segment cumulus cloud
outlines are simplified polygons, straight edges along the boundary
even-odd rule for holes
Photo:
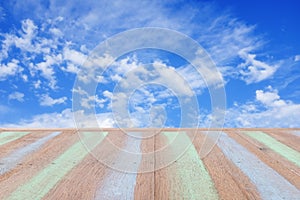
[[[41,128],[62,128],[75,127],[71,110],[70,109],[66,109],[59,113],[58,112],[41,114],[33,116],[32,119],[24,119],[19,121],[21,122],[16,122],[13,124],[1,124],[0,126],[3,127],[12,127]]]
[[[37,30],[38,28],[31,19],[26,19],[22,21],[22,30],[21,37],[15,37],[15,46],[23,50],[30,51],[35,51],[37,50],[34,46],[32,41],[36,35],[37,34]]]
[[[70,61],[77,66],[78,66],[82,65],[85,60],[86,60],[87,56],[80,52],[73,49],[71,49],[67,47],[65,47],[63,51],[63,53],[64,59]]]
[[[60,54],[55,56],[51,55],[46,55],[44,59],[45,61],[38,63],[34,66],[35,70],[37,70],[41,72],[42,76],[48,80],[49,82],[49,86],[54,89],[56,87],[56,83],[57,81],[55,75],[55,71],[54,66],[56,66],[60,63],[61,63],[62,58]]]
[[[80,103],[82,107],[86,109],[90,109],[96,106],[97,107],[103,108],[104,107],[104,103],[107,102],[108,99],[106,98],[101,98],[101,99],[96,95],[92,95],[94,96],[88,96],[81,98],[81,102]]]
[[[39,89],[41,86],[41,80],[38,80],[34,82],[33,85],[35,89]]]
[[[17,13],[23,13],[22,17],[27,17],[31,16],[35,19],[46,18],[54,19],[60,16],[61,20],[56,23],[58,29],[64,30],[64,36],[68,41],[72,41],[76,43],[82,43],[83,39],[86,43],[87,47],[93,48],[104,39],[119,32],[133,28],[142,27],[160,27],[174,29],[182,32],[197,39],[208,51],[216,61],[221,64],[237,56],[240,49],[251,46],[256,49],[259,45],[258,36],[254,34],[255,26],[246,24],[234,17],[225,9],[220,13],[215,4],[206,2],[197,2],[196,6],[193,3],[187,4],[177,1],[142,1],[134,0],[130,2],[119,0],[113,2],[107,1],[94,1],[88,0],[84,3],[76,1],[72,1],[63,5],[57,0],[52,1],[49,7],[45,7],[42,2],[35,2],[31,0],[26,0],[25,7],[23,2],[19,2],[11,3]],[[36,10],[40,10],[39,14],[30,12],[33,7]],[[175,8],[177,9],[172,8],[172,3],[182,5]]]
[[[103,96],[109,98],[110,100],[113,96],[113,93],[107,90],[106,89],[103,93]]]
[[[250,101],[244,104],[236,104],[231,108],[227,110],[227,115],[226,126],[229,127],[295,127],[293,128],[299,127],[300,120],[297,116],[300,111],[300,104],[295,103],[291,101],[282,99],[278,93],[279,92],[270,86],[263,90],[256,90],[256,98],[254,101]]]
[[[23,68],[19,66],[19,61],[15,59],[12,59],[12,61],[6,64],[2,64],[1,62],[0,67],[0,81],[6,80],[9,76],[15,76],[17,73],[22,71],[23,69]]]
[[[62,104],[66,102],[67,98],[68,97],[63,97],[55,99],[51,97],[47,94],[43,94],[45,95],[41,95],[40,100],[40,105],[43,106],[52,106],[58,104]]]
[[[160,61],[155,61],[149,66],[144,65],[141,63],[139,64],[130,71],[124,75],[122,80],[118,83],[123,90],[129,90],[134,88],[138,86],[138,87],[144,84],[151,83],[158,84],[170,89],[178,96],[192,96],[193,92],[184,78],[177,73],[174,67],[166,65],[166,64]]]
[[[14,92],[10,94],[9,93],[8,99],[11,100],[16,100],[20,102],[23,102],[24,100],[24,93],[18,92]]]
[[[17,72],[23,72],[19,74],[25,82],[31,82],[30,80],[39,76],[43,77],[48,81],[44,81],[40,84],[44,84],[52,89],[56,89],[56,74],[61,68],[60,66],[63,62],[61,53],[57,50],[60,43],[57,37],[58,29],[53,29],[47,21],[37,25],[32,19],[25,19],[21,21],[21,27],[19,31],[13,31],[6,33],[0,34],[4,38],[1,42],[1,47],[0,61],[8,60],[8,64],[1,63],[1,71],[4,71],[0,75],[0,80],[9,75],[16,75]],[[17,59],[9,57],[11,52],[14,52],[14,57],[19,58]],[[50,29],[57,30],[55,31],[50,31]],[[29,70],[29,74],[25,74],[28,72]]]
[[[167,106],[170,110],[173,105],[173,98],[181,99],[182,103],[189,104],[190,100],[194,94],[192,89],[184,78],[178,73],[174,67],[168,65],[161,61],[157,60],[153,61],[153,63],[144,65],[143,63],[133,61],[134,64],[130,63],[126,57],[126,62],[122,63],[123,67],[127,62],[129,66],[125,66],[126,72],[121,74],[120,73],[121,80],[119,81],[114,89],[114,93],[104,91],[103,95],[112,98],[112,102],[110,106],[117,122],[120,127],[135,127],[164,126],[167,118],[164,114]],[[115,68],[114,71],[118,71]],[[186,78],[189,79],[188,75]]]
[[[79,73],[77,74],[78,80],[86,84],[93,82],[102,83],[106,82],[106,78],[102,74],[108,66],[114,62],[114,58],[110,55],[108,54],[100,55],[102,56],[97,55],[96,56],[97,52],[95,54],[91,54],[85,61],[84,63],[78,71]]]
[[[276,106],[277,107],[284,106],[286,105],[286,101],[280,99],[280,96],[278,95],[278,91],[274,89],[270,86],[268,86],[267,91],[260,90],[256,90],[256,100],[257,100],[265,105],[265,106],[272,107]]]
[[[21,21],[21,30],[18,32],[14,33],[10,33],[0,34],[5,38],[2,42],[2,52],[4,56],[1,58],[7,58],[9,50],[11,50],[11,48],[15,47],[19,49],[24,53],[28,52],[37,54],[42,53],[49,53],[50,49],[55,44],[54,40],[50,39],[46,37],[42,37],[39,35],[39,31],[41,31],[37,25],[36,25],[32,19],[26,19]]]
[[[37,54],[55,52],[53,56],[58,54],[62,54],[65,61],[67,61],[66,66],[59,67],[55,70],[52,65],[46,69],[50,72],[50,68],[55,71],[63,69],[65,72],[78,73],[78,65],[82,64],[86,57],[87,48],[91,49],[104,39],[115,33],[132,28],[148,26],[152,26],[169,28],[181,31],[197,39],[207,50],[217,64],[221,66],[239,56],[239,51],[246,47],[250,47],[253,52],[261,45],[257,35],[254,35],[255,26],[248,25],[231,16],[227,11],[220,13],[216,12],[214,4],[209,3],[199,2],[197,5],[198,9],[194,10],[193,5],[186,4],[180,9],[173,9],[168,6],[168,2],[152,1],[141,2],[141,1],[132,2],[116,1],[113,3],[102,1],[100,2],[88,1],[84,3],[74,2],[69,2],[65,6],[57,1],[52,1],[50,6],[46,7],[42,2],[34,2],[30,0],[25,0],[26,3],[16,2],[10,4],[17,13],[23,13],[22,18],[29,18],[22,21],[21,34],[5,34],[5,39],[2,46],[3,52],[7,54],[8,48],[14,45],[23,51]],[[41,25],[37,25],[34,21],[41,18],[47,20]],[[30,12],[29,6],[39,10],[40,15]],[[269,75],[269,72],[262,72],[266,74],[255,80],[248,81],[258,81]],[[73,49],[69,48],[69,44],[74,44],[78,44],[79,48]],[[91,78],[85,73],[81,78],[87,81]],[[68,44],[62,47],[62,53],[59,49],[60,42]],[[114,75],[114,80],[120,80],[120,76]],[[232,72],[233,70],[229,67],[222,70],[227,69]],[[59,42],[56,38],[64,39]],[[252,72],[257,74],[257,69]],[[63,5],[65,9],[60,9]],[[73,10],[77,10],[75,15]],[[203,17],[199,17],[200,12]],[[58,66],[62,63],[57,62]],[[42,70],[46,71],[45,66]],[[98,12],[100,8],[102,12]],[[228,75],[232,74],[224,72]],[[138,9],[141,7],[145,9]]]
[[[71,109],[66,109],[59,112],[47,113],[43,114],[39,114],[34,116],[30,119],[23,119],[18,122],[11,124],[0,124],[1,127],[12,127],[33,128],[63,128],[90,127],[92,119],[94,119],[94,116],[85,116],[84,121],[82,117],[81,120],[76,121],[74,118],[74,114]],[[96,120],[97,126],[94,127],[98,127],[105,128],[110,128],[115,127],[114,119],[113,118],[111,113],[102,113],[96,115]],[[77,111],[80,112],[82,111]]]
[[[21,77],[35,89],[46,89],[49,94],[40,96],[40,105],[49,106],[66,103],[68,98],[64,97],[55,99],[50,96],[51,92],[56,89],[59,81],[73,81],[74,73],[79,73],[79,66],[85,61],[90,50],[105,39],[116,33],[132,28],[152,26],[174,29],[190,36],[203,46],[219,67],[223,76],[228,78],[237,77],[249,84],[257,83],[272,78],[278,69],[277,65],[259,57],[257,53],[263,45],[263,39],[255,33],[256,25],[249,25],[234,17],[225,8],[221,13],[211,2],[198,2],[196,10],[194,4],[187,4],[180,1],[127,1],[117,0],[113,2],[107,1],[70,1],[62,3],[58,0],[53,0],[47,7],[43,1],[29,0],[22,1],[6,1],[5,5],[9,5],[16,20],[20,19],[20,27],[5,33],[0,33],[1,38],[0,71],[0,81],[5,80],[20,73]],[[181,66],[176,69],[171,66],[159,61],[154,63],[152,70],[142,67],[138,59],[132,58],[123,59],[114,63],[111,72],[108,76],[96,76],[95,66],[102,68],[115,60],[108,54],[103,57],[90,57],[83,67],[84,72],[77,78],[85,83],[92,81],[104,83],[109,80],[117,82],[121,81],[124,88],[130,89],[130,83],[139,84],[151,79],[173,89],[174,93],[183,96],[191,96],[194,90],[200,95],[202,88],[206,87],[205,81],[198,76],[187,66]],[[293,108],[297,109],[297,104],[282,99],[275,89],[256,90],[256,99],[245,105],[241,105],[242,112],[233,107],[230,112],[237,115],[231,119],[241,119],[241,125],[247,125],[256,124],[255,118],[263,121],[260,116],[276,116],[276,108],[284,113]],[[111,92],[103,91],[104,99],[87,96],[81,103],[83,107],[90,108],[93,101],[101,106],[111,98],[114,98]],[[36,116],[35,121],[42,121],[49,117],[66,116],[71,110],[66,110],[62,113],[52,113]],[[216,73],[211,73],[209,68],[203,68],[203,73],[208,84],[215,84]],[[157,119],[157,124],[164,122],[164,116],[159,116],[158,109],[153,109],[152,113],[148,112],[145,116],[149,117],[149,113]],[[173,94],[161,92],[156,98],[165,98]],[[142,107],[136,106],[136,114],[142,113]],[[175,10],[171,3],[181,4]],[[17,54],[14,59],[10,57],[12,51]],[[294,61],[299,61],[299,55],[295,55]],[[258,109],[258,104],[264,108],[264,112]],[[122,79],[130,80],[132,82],[126,84]],[[30,124],[34,125],[34,121],[26,121]],[[64,76],[61,80],[58,79],[58,75]],[[120,101],[120,107],[126,105]],[[138,122],[142,119],[134,118]],[[71,88],[65,88],[68,92]],[[180,78],[181,74],[185,79]],[[109,120],[108,124],[113,124]]]

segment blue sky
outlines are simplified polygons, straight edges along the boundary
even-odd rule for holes
[[[74,127],[73,113],[81,111],[72,108],[72,95],[85,93],[79,89],[73,87],[79,71],[86,60],[95,47],[115,34],[134,28],[149,27],[160,27],[178,31],[197,41],[209,55],[222,75],[226,94],[225,127],[299,127],[300,99],[300,14],[298,10],[300,4],[297,0],[277,1],[272,0],[254,1],[217,0],[213,1],[120,1],[72,1],[64,2],[56,0],[41,1],[32,0],[0,2],[0,126],[5,127]],[[88,109],[94,109],[100,126],[111,127],[117,126],[115,113],[125,105],[130,117],[129,124],[127,119],[122,122],[122,126],[148,127],[153,126],[177,127],[181,125],[183,105],[179,101],[180,96],[189,95],[187,88],[172,76],[173,72],[183,77],[198,99],[198,123],[200,127],[208,127],[212,118],[212,113],[210,94],[202,77],[196,75],[189,63],[182,57],[166,51],[155,49],[144,49],[131,52],[112,61],[113,63],[99,78],[97,88],[94,95],[86,95],[80,101],[80,107]],[[126,105],[115,90],[119,83],[142,79],[129,72],[136,69],[144,78],[155,72],[156,80],[163,80],[166,85],[142,85],[132,93]],[[173,91],[167,86],[173,84],[180,89]]]

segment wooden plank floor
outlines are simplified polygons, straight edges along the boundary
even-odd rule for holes
[[[164,199],[291,199],[300,200],[300,129],[225,129],[221,130],[193,129],[126,129],[126,133],[117,129],[91,130],[78,131],[71,129],[2,129],[0,133],[0,199]],[[209,154],[204,157],[202,153],[207,150]],[[213,136],[218,136],[217,141],[214,140]]]

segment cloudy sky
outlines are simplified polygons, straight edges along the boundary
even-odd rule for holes
[[[226,94],[225,127],[300,127],[300,21],[300,4],[297,0],[277,1],[272,0],[236,1],[232,0],[200,1],[173,0],[169,1],[109,1],[75,0],[71,1],[47,0],[24,0],[20,1],[0,1],[0,126],[5,127],[19,126],[34,127],[75,127],[74,113],[85,113],[87,127],[91,115],[84,112],[92,109],[98,121],[99,126],[106,127],[126,126],[145,127],[182,127],[182,113],[189,108],[199,111],[193,118],[198,122],[189,126],[208,127],[213,119],[211,97],[208,87],[217,83],[213,77],[208,80],[196,72],[194,67],[185,59],[171,52],[159,49],[140,49],[129,52],[115,59],[109,55],[99,59],[97,65],[110,64],[103,73],[88,77],[78,76],[81,70],[90,70],[94,66],[85,64],[97,46],[114,35],[133,28],[152,27],[166,28],[183,34],[198,42],[215,64],[222,78]],[[85,82],[92,78],[98,84],[92,95],[85,88],[74,86],[75,80]],[[196,96],[198,108],[185,100]],[[125,109],[129,118],[118,115],[119,111]],[[125,88],[131,88],[130,96],[124,92]],[[153,84],[144,84],[145,80],[151,80]],[[76,95],[81,98],[73,100]]]

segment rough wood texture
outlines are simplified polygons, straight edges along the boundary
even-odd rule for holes
[[[246,157],[250,155],[271,171],[277,174],[279,180],[283,180],[280,184],[289,189],[285,195],[291,199],[297,199],[300,195],[300,166],[274,150],[272,146],[263,143],[244,133],[244,131],[260,131],[296,152],[292,156],[300,156],[300,137],[296,134],[292,134],[292,131],[300,131],[300,129],[222,129],[223,138],[215,145],[207,156],[201,159],[201,152],[204,142],[210,138],[205,136],[207,129],[199,129],[197,134],[193,135],[194,129],[174,129],[126,129],[126,134],[118,129],[103,129],[106,133],[103,140],[89,153],[81,154],[75,146],[80,146],[81,139],[75,129],[37,129],[33,130],[21,129],[0,129],[0,137],[3,132],[30,132],[30,133],[5,143],[6,138],[2,139],[4,143],[0,147],[0,170],[4,171],[0,175],[0,199],[15,199],[20,195],[30,196],[28,188],[30,182],[35,183],[37,192],[41,189],[46,188],[51,181],[53,185],[41,199],[188,199],[264,199],[264,188],[258,187],[254,177],[248,177],[252,173],[240,167],[246,166],[229,157],[236,154],[230,151],[243,148]],[[40,184],[34,179],[49,166],[58,165],[55,161],[73,147],[74,155],[82,155],[82,160],[70,159],[67,164],[70,169],[62,176],[59,169],[54,175],[57,181],[49,180]],[[63,132],[49,140],[32,151],[28,151],[28,146],[56,131]],[[12,168],[8,170],[3,168],[8,166],[6,162],[14,159],[8,156],[16,155],[13,152],[20,152],[27,147],[28,156],[25,152],[22,158],[18,158]],[[130,163],[136,173],[126,173],[121,170],[115,170],[127,162]],[[126,154],[120,152],[117,148],[135,153],[140,160],[132,159],[127,159]],[[173,159],[182,144],[190,144],[177,159]],[[227,140],[234,142],[240,146],[221,146],[235,143],[226,143]],[[99,132],[99,130],[90,129],[85,132]],[[243,156],[243,152],[237,152],[237,156]],[[146,137],[143,139],[136,139],[140,136]],[[176,137],[180,139],[172,144]],[[266,185],[266,189],[275,189]],[[251,167],[251,160],[247,161]],[[220,129],[212,129],[216,131]]]

